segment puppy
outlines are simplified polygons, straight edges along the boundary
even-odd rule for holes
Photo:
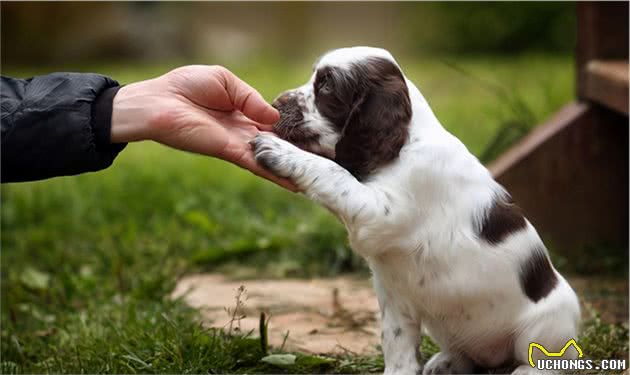
[[[520,373],[536,371],[528,363],[529,342],[539,343],[551,351],[559,351],[569,339],[575,338],[580,314],[577,297],[567,282],[552,266],[546,249],[536,231],[512,202],[509,195],[461,142],[442,127],[417,87],[407,79],[390,53],[382,49],[356,47],[335,50],[324,55],[316,64],[310,80],[304,85],[281,95],[273,104],[281,112],[281,120],[274,128],[280,138],[270,134],[261,134],[252,142],[256,160],[275,175],[290,179],[309,197],[334,213],[346,225],[352,249],[365,258],[370,266],[382,316],[382,344],[387,374],[414,374],[471,373],[481,368],[513,368]],[[417,357],[422,331],[427,332],[442,349],[422,368]],[[578,353],[569,349],[564,355],[572,359]]]

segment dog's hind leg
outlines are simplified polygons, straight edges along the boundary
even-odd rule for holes
[[[550,309],[542,313],[529,317],[528,324],[524,325],[515,340],[514,357],[520,366],[515,370],[514,374],[535,373],[544,370],[538,368],[541,360],[545,361],[546,367],[552,366],[559,360],[578,358],[581,350],[576,342],[571,340],[576,340],[579,309],[576,299],[574,303],[570,293],[571,289],[565,291],[559,291],[567,294],[566,298],[558,298],[548,301],[542,301],[538,303],[553,302],[557,310]],[[550,353],[554,353],[553,356],[547,356],[540,347]],[[537,315],[538,319],[531,319]],[[532,361],[535,367],[530,366]],[[557,302],[564,302],[563,304]]]
[[[472,361],[464,355],[453,354],[442,351],[433,355],[429,361],[426,364],[423,370],[423,374],[429,375],[442,374],[469,374],[473,373],[475,367]]]

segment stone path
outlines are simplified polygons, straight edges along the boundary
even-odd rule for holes
[[[319,354],[328,353],[350,352],[358,354],[371,354],[377,352],[380,338],[378,304],[368,280],[345,277],[332,279],[295,279],[234,281],[218,274],[190,275],[180,280],[173,293],[174,298],[182,296],[188,304],[201,309],[207,325],[228,329],[240,329],[243,333],[252,330],[257,337],[261,310],[270,316],[268,334],[270,345],[278,347],[285,345],[285,349]],[[580,279],[572,278],[570,282],[580,295],[585,316],[588,312],[587,306],[593,306],[602,313],[602,320],[613,322],[628,322],[628,287],[627,280]],[[237,309],[236,295],[240,301]],[[239,291],[242,285],[245,290]]]

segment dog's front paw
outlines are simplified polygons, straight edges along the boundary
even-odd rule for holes
[[[296,177],[297,169],[296,151],[300,151],[296,147],[285,141],[271,134],[259,134],[250,143],[253,149],[256,161],[263,167],[277,176],[290,179]]]

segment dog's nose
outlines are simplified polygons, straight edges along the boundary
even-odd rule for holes
[[[277,109],[281,106],[286,105],[291,99],[295,97],[295,94],[289,91],[290,92],[287,92],[283,93],[279,96],[273,101],[272,106],[276,108]]]

